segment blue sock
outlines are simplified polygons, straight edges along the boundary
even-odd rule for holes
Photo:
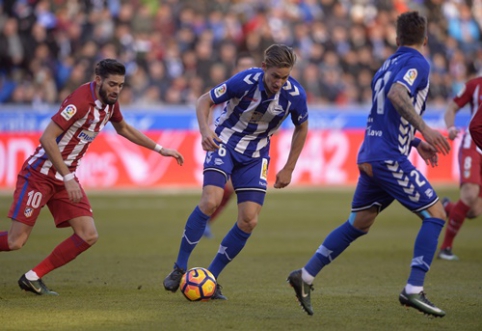
[[[436,251],[438,243],[438,238],[445,223],[443,220],[435,218],[428,218],[423,220],[421,228],[415,241],[413,258],[411,265],[411,272],[407,283],[414,286],[423,286],[426,273],[429,269]]]
[[[209,216],[203,213],[199,208],[197,205],[191,214],[188,219],[185,226],[176,263],[177,267],[187,270],[188,259],[189,259],[191,253],[199,242],[203,235],[206,224],[209,218]]]
[[[222,270],[226,267],[226,265],[234,259],[243,248],[247,241],[250,236],[250,233],[243,232],[236,223],[231,230],[227,234],[222,241],[219,248],[218,252],[208,268],[213,274],[217,279]]]
[[[323,267],[327,265],[340,254],[355,240],[366,233],[352,226],[349,221],[348,221],[343,224],[331,232],[325,239],[321,246],[318,248],[316,252],[305,266],[304,268],[311,276],[316,277]]]

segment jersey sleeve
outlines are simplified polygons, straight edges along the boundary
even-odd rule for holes
[[[256,82],[254,77],[250,73],[249,75],[249,70],[238,73],[229,79],[210,90],[210,94],[212,101],[216,104],[220,104],[234,98],[241,98],[248,89]]]
[[[471,101],[472,97],[475,87],[475,81],[473,80],[468,80],[470,81],[466,82],[462,88],[453,99],[454,102],[461,108]]]
[[[120,110],[120,106],[118,102],[116,102],[113,108],[113,112],[111,118],[109,119],[111,122],[115,122],[117,123],[122,121],[123,120],[123,116]]]
[[[76,90],[69,96],[64,100],[59,109],[51,118],[53,122],[54,122],[64,130],[68,129],[73,123],[79,119],[85,116],[89,108],[88,102],[78,94]]]
[[[295,107],[291,113],[291,117],[292,123],[296,126],[297,126],[308,120],[309,114],[308,116],[308,111],[306,93],[302,87],[298,86],[299,91],[299,95],[295,97],[298,99],[296,100]]]
[[[412,96],[416,95],[417,91],[427,87],[429,80],[429,74],[430,68],[428,62],[424,58],[420,57],[411,57],[400,69],[396,74],[393,81],[401,84],[405,86]]]

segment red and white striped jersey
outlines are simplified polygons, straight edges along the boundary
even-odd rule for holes
[[[81,159],[86,152],[90,144],[109,121],[117,122],[121,122],[123,118],[118,101],[113,105],[104,105],[96,98],[95,91],[95,81],[82,85],[64,100],[57,113],[53,115],[51,119],[64,130],[62,134],[57,137],[57,143],[63,159],[71,172],[74,172],[79,164]],[[27,160],[30,167],[45,175],[54,177],[62,181],[62,176],[58,174],[55,168],[49,159],[43,147],[39,145],[33,154]]]
[[[465,106],[466,104],[470,103],[471,111],[472,117],[482,103],[482,76],[471,79],[467,81],[462,89],[452,100],[461,108]]]

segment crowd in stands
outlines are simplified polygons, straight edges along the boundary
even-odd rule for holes
[[[7,103],[32,105],[38,107],[57,104],[77,87],[93,78],[94,63],[103,58],[116,58],[127,66],[126,86],[119,101],[124,105],[143,106],[193,104],[199,95],[231,76],[235,57],[240,52],[250,52],[260,64],[263,50],[272,43],[284,43],[295,48],[299,58],[292,74],[306,88],[309,103],[324,105],[356,105],[369,103],[371,98],[370,84],[374,72],[397,47],[395,37],[395,20],[399,14],[408,10],[418,10],[429,18],[428,41],[425,55],[431,66],[429,102],[442,105],[459,90],[462,84],[474,73],[482,71],[482,0],[338,0],[195,0],[0,0],[0,106]]]

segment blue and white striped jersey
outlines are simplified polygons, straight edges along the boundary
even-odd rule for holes
[[[253,157],[267,156],[269,152],[270,138],[277,130],[289,114],[294,125],[298,125],[308,120],[308,114],[305,91],[302,87],[294,78],[290,77],[279,92],[268,98],[263,82],[264,71],[260,68],[251,68],[235,75],[225,82],[217,86],[210,91],[211,98],[216,105],[227,101],[226,106],[216,122],[215,131],[224,144],[242,154]]]
[[[429,78],[430,65],[420,52],[410,47],[399,47],[397,51],[385,61],[383,65],[374,76],[372,83],[372,106],[368,118],[364,141],[358,154],[358,163],[387,160],[399,160],[407,157],[411,149],[410,144],[413,139],[415,131],[414,127],[399,114],[387,97],[392,84],[399,83],[405,86],[410,95],[416,112],[421,115],[424,111],[429,87]]]

